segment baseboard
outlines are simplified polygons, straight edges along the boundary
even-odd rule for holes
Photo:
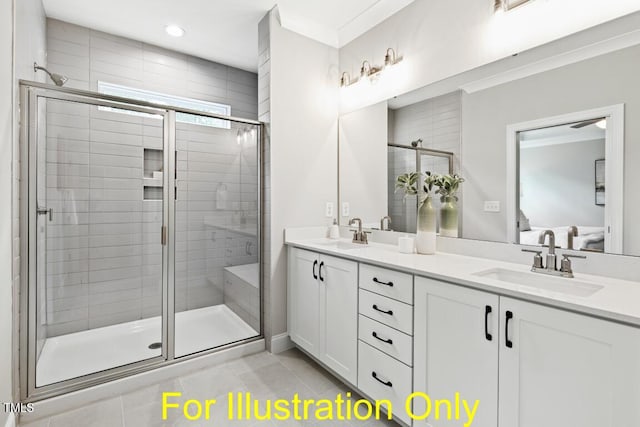
[[[283,352],[294,347],[293,343],[289,337],[288,333],[283,333],[273,336],[271,339],[271,353],[276,354]]]
[[[15,414],[9,411],[5,425],[5,427],[16,427],[16,421]]]

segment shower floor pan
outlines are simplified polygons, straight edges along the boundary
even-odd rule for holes
[[[37,365],[36,376],[37,386],[43,386],[151,358],[161,356],[161,348],[151,349],[150,345],[161,342],[161,317],[154,317],[55,337],[46,339]],[[251,327],[225,305],[213,306],[176,313],[175,342],[175,356],[179,357],[257,336],[259,333]]]

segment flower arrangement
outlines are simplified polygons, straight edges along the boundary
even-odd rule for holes
[[[460,184],[466,180],[457,174],[447,174],[445,175],[441,175],[436,178],[435,185],[438,189],[435,193],[440,195],[441,202],[445,202],[445,198],[452,198],[456,201],[458,201],[457,193],[459,189]]]
[[[421,173],[411,172],[405,174],[399,175],[396,180],[396,192],[401,190],[405,193],[405,197],[416,195],[418,194],[417,186]],[[421,201],[421,205],[432,194],[434,186],[438,186],[440,176],[427,171],[424,175],[423,183],[423,190],[425,194],[425,198]]]

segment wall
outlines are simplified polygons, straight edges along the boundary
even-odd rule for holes
[[[33,62],[46,67],[46,19],[43,6],[40,0],[15,1],[14,10],[4,16],[15,16],[15,27],[8,30],[13,32],[13,40],[15,53],[13,57],[8,59],[7,64],[12,66],[14,70],[14,77],[5,81],[11,81],[13,86],[13,122],[14,130],[11,143],[7,140],[7,148],[13,151],[11,157],[3,155],[3,157],[12,159],[12,168],[1,168],[5,171],[11,171],[13,184],[11,202],[12,221],[7,220],[12,227],[12,256],[13,264],[12,268],[13,288],[13,325],[19,325],[19,294],[21,277],[20,272],[21,259],[20,254],[20,226],[19,222],[20,208],[19,204],[20,174],[20,162],[18,122],[19,118],[19,91],[18,80],[21,79],[44,82],[47,76],[43,73],[34,71]],[[18,363],[17,359],[19,346],[18,331],[13,329],[13,339],[12,343],[14,363],[13,379],[14,391],[14,400],[18,395]],[[43,331],[44,326],[38,325],[39,331]],[[10,41],[12,37],[2,38]],[[11,300],[2,298],[2,302]],[[1,219],[2,224],[6,223]]]
[[[329,225],[330,219],[324,217],[326,202],[337,203],[337,172],[338,58],[337,50],[284,29],[280,25],[275,8],[268,14],[269,29],[261,22],[261,34],[269,38],[268,49],[262,44],[261,52],[269,54],[269,61],[261,57],[260,86],[268,85],[268,94],[264,92],[264,102],[269,106],[261,106],[261,116],[266,115],[270,123],[268,168],[269,180],[266,184],[268,211],[266,226],[270,230],[270,273],[267,300],[268,333],[272,336],[286,332],[286,250],[283,244],[285,227]]]
[[[10,198],[12,193],[12,149],[14,122],[14,100],[13,96],[14,88],[13,60],[14,22],[13,2],[9,0],[0,0],[0,153],[0,186],[2,198],[6,200]],[[14,350],[13,333],[14,318],[12,312],[13,303],[12,286],[12,244],[13,240],[12,229],[12,212],[8,209],[1,209],[0,214],[0,365],[0,402],[13,402],[13,390],[14,378],[12,362]],[[4,411],[0,411],[0,425],[4,425],[8,415]]]
[[[400,81],[396,80],[391,84],[382,84],[368,90],[366,94],[355,99],[349,94],[343,94],[341,101],[343,111],[369,105],[534,47],[633,12],[639,10],[640,6],[636,0],[620,0],[608,3],[606,8],[597,0],[573,0],[535,1],[506,13],[493,13],[493,1],[462,0],[454,2],[447,0],[417,0],[372,29],[340,49],[340,71],[347,71],[352,76],[357,76],[362,62],[367,59],[373,64],[382,65],[386,48],[394,48],[398,54],[403,56],[406,68]]]
[[[388,214],[388,206],[386,194],[379,190],[387,185],[387,154],[388,114],[387,101],[340,116],[339,122],[339,174],[341,185],[339,194],[340,198],[335,215],[339,219],[340,225],[347,226],[350,218],[357,217],[363,221],[363,226],[369,228],[379,228],[379,220]],[[342,208],[342,203],[349,203],[350,211],[348,215],[343,215]]]
[[[57,214],[49,227],[48,282],[47,297],[48,337],[160,314],[161,252],[159,234],[162,218],[160,201],[143,200],[144,149],[162,149],[161,121],[50,101],[47,108],[48,128],[48,196]],[[177,311],[223,303],[223,267],[244,262],[240,253],[244,246],[227,244],[227,231],[213,232],[204,222],[232,225],[243,213],[253,212],[254,225],[256,204],[242,198],[243,190],[257,194],[255,154],[249,163],[238,150],[235,127],[229,130],[177,124],[178,164],[178,201],[176,271]],[[186,97],[231,104],[231,115],[255,119],[257,115],[257,76],[251,73],[142,43],[54,20],[48,20],[48,65],[51,70],[68,75],[70,79],[66,86],[95,91],[99,80]],[[215,210],[216,188],[221,182],[229,187],[228,209]],[[244,188],[240,188],[239,166],[245,164]]]
[[[483,240],[506,241],[506,215],[504,210],[506,195],[506,156],[505,152],[506,126],[510,124],[621,103],[625,103],[625,183],[640,182],[640,172],[636,166],[640,158],[640,122],[634,118],[640,116],[640,87],[637,83],[636,72],[640,55],[640,46],[635,46],[470,94],[463,94],[462,174],[468,180],[462,185],[465,202],[464,217],[464,237]],[[632,185],[625,185],[624,236],[640,236],[640,226],[636,220],[640,214],[640,199]],[[483,203],[486,199],[501,201],[503,208],[500,213],[483,213]],[[624,239],[624,253],[640,255],[640,239]]]
[[[257,119],[257,75],[253,73],[121,37],[115,36],[53,19],[47,19],[48,63],[51,69],[68,76],[71,80],[64,86],[88,90],[97,91],[97,80],[133,87],[152,90],[179,96],[229,104],[233,116],[253,119]]]
[[[575,225],[602,227],[604,223],[604,207],[595,204],[594,184],[595,180],[595,160],[605,158],[605,140],[584,141],[520,149],[520,208],[529,219],[532,227],[553,227]]]

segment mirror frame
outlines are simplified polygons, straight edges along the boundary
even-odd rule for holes
[[[607,190],[605,194],[605,253],[618,254],[623,254],[623,238],[624,196],[623,192],[624,174],[624,103],[608,106],[508,125],[506,130],[507,178],[507,237],[509,243],[520,244],[518,236],[519,230],[518,218],[519,204],[519,151],[518,132],[556,126],[592,119],[596,117],[606,117],[607,125],[605,140],[605,155],[607,162],[607,167],[605,173],[605,179]]]

